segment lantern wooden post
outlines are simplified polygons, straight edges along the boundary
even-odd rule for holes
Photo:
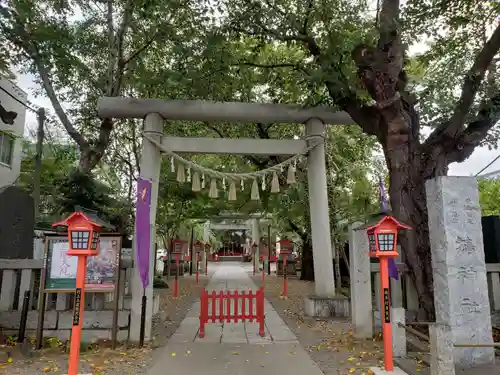
[[[207,242],[205,245],[205,275],[208,276],[208,259],[210,250],[210,246]]]
[[[99,234],[101,229],[100,225],[89,219],[86,215],[81,212],[75,212],[66,219],[60,222],[53,224],[54,227],[66,226],[68,231],[68,240],[69,250],[66,255],[78,256],[75,294],[69,359],[68,375],[78,375],[78,370],[81,340],[82,320],[84,309],[84,298],[87,267],[87,256],[98,256],[100,238]]]
[[[264,256],[262,249],[263,245],[261,242],[260,247],[261,245],[261,249],[259,249],[259,263],[260,265],[260,260],[262,260],[262,268],[261,279],[261,283],[264,283],[265,279],[265,268],[266,270],[265,254]]]
[[[200,256],[203,250],[203,243],[202,243],[198,241],[193,244],[192,245],[192,252],[194,251],[196,255],[196,283],[199,284],[199,270]]]
[[[380,266],[380,277],[381,291],[380,295],[381,307],[381,315],[384,349],[384,367],[386,371],[390,372],[394,372],[392,334],[392,329],[390,313],[390,298],[389,281],[388,262],[389,258],[395,258],[399,255],[397,251],[397,238],[399,229],[411,229],[410,227],[399,222],[393,216],[384,216],[377,218],[376,222],[364,226],[356,229],[357,230],[365,229],[367,233],[369,242],[369,256],[379,258]]]
[[[280,255],[282,254],[284,255],[283,260],[283,297],[287,299],[287,261],[288,255],[292,253],[293,249],[293,243],[289,240],[285,238],[279,241],[280,245]]]
[[[175,256],[176,270],[174,282],[174,297],[178,297],[179,293],[179,265],[180,255],[182,254],[183,248],[185,241],[178,239],[176,239],[172,241],[173,246],[173,250],[172,252]]]
[[[253,253],[252,257],[253,261],[253,274],[255,277],[256,273],[256,263],[258,260],[256,259],[257,251],[256,252],[257,248],[258,245],[254,242],[252,246]]]

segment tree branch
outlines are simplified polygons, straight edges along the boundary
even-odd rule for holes
[[[460,135],[459,133],[464,131],[464,125],[466,117],[474,101],[476,95],[485,76],[487,70],[493,59],[500,49],[500,24],[499,24],[488,41],[485,44],[480,52],[478,53],[472,66],[466,75],[462,88],[461,95],[455,107],[454,113],[450,119],[442,124],[434,130],[427,140],[426,145],[441,143],[443,135],[444,136],[453,138]]]
[[[291,229],[299,235],[303,241],[306,241],[307,237],[307,233],[299,228],[290,218],[287,218],[287,221]]]
[[[117,96],[120,92],[125,68],[124,57],[124,46],[125,36],[131,22],[134,2],[133,0],[128,0],[125,5],[122,17],[122,21],[119,27],[117,32],[115,41],[116,45],[116,70],[113,85],[112,96]]]
[[[34,42],[30,42],[29,35],[26,34],[25,45],[33,60],[42,81],[42,84],[49,99],[59,119],[69,135],[78,145],[82,152],[89,149],[89,144],[85,138],[79,133],[73,125],[62,106],[59,100],[49,77],[50,76],[49,71],[45,66],[40,56],[37,48]]]
[[[447,158],[450,163],[455,162],[462,162],[470,156],[476,147],[481,145],[482,142],[491,128],[500,121],[500,91],[497,91],[493,97],[482,105],[478,113],[476,120],[470,123],[464,131],[460,133],[458,137],[454,138],[450,147],[445,147],[445,151],[447,152]],[[445,137],[446,140],[451,138]]]
[[[308,26],[310,18],[311,13],[314,7],[314,0],[309,0],[307,6],[306,12],[302,28],[301,33],[307,35],[308,33]]]
[[[108,40],[108,60],[107,83],[106,93],[108,96],[112,96],[114,77],[114,73],[115,67],[117,60],[117,51],[115,48],[114,20],[113,17],[114,11],[113,4],[113,0],[107,0],[107,11],[106,16]]]
[[[148,40],[147,40],[145,44],[132,53],[131,53],[129,57],[125,58],[123,61],[123,65],[125,66],[129,63],[135,59],[143,52],[149,47],[152,45],[152,44],[161,33],[162,32],[158,31],[154,34],[155,35]]]

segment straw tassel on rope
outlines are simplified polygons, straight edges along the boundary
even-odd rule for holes
[[[216,179],[212,178],[210,182],[210,186],[209,195],[210,198],[218,198],[218,194],[217,181]]]
[[[181,183],[183,183],[186,181],[185,170],[184,165],[180,163],[177,167],[177,181]]]
[[[260,200],[259,189],[259,188],[258,184],[257,179],[254,179],[252,184],[251,193],[251,200]]]
[[[293,164],[291,162],[288,167],[287,180],[287,184],[294,184],[296,183],[295,168]]]
[[[192,178],[192,191],[196,192],[200,192],[201,191],[200,176],[198,171],[194,171]]]
[[[228,199],[230,201],[236,201],[237,197],[236,196],[236,189],[235,182],[234,180],[230,180],[229,188]]]
[[[174,159],[175,158],[171,157],[170,162],[171,172],[174,173],[175,171],[175,164]]]
[[[273,173],[271,184],[271,187],[270,192],[273,193],[279,193],[280,191],[279,179],[277,174],[278,173],[274,172]]]

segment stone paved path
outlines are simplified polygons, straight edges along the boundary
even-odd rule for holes
[[[319,368],[300,345],[294,335],[272,307],[266,299],[265,306],[266,335],[262,338],[258,334],[258,323],[208,323],[205,327],[205,339],[198,338],[200,301],[195,303],[182,323],[163,349],[159,350],[158,355],[147,375],[160,375],[179,372],[186,373],[202,373],[208,375],[253,375],[257,373],[261,375],[273,375],[282,372],[292,375],[296,374],[319,375],[323,374]],[[258,288],[249,277],[244,264],[227,262],[212,266],[217,268],[207,288],[208,292],[221,290],[256,291]]]

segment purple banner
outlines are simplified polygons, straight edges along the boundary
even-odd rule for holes
[[[385,213],[387,210],[387,202],[386,198],[385,187],[382,177],[379,176],[379,183],[380,205],[380,210]],[[399,280],[399,276],[394,258],[389,258],[388,263],[388,271],[389,277],[390,277],[396,280]]]
[[[136,248],[136,261],[142,283],[144,289],[149,285],[149,274],[150,252],[151,239],[150,216],[151,190],[151,181],[139,178],[137,184],[136,220],[136,230],[135,234]]]

